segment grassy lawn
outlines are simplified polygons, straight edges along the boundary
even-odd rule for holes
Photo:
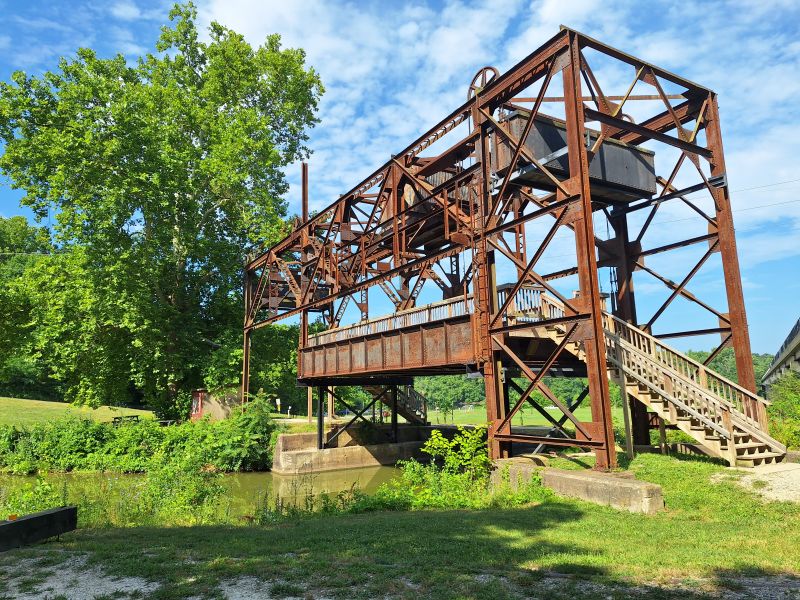
[[[439,410],[432,410],[428,412],[429,421],[433,424],[454,424],[461,425],[486,423],[486,410],[484,406],[476,406],[466,410],[457,409],[451,414],[443,415]],[[549,425],[548,421],[531,407],[525,407],[517,413],[512,421],[512,425],[529,426]],[[591,411],[589,405],[584,405],[577,408],[573,413],[582,421],[591,421]],[[612,417],[622,424],[623,417],[621,408],[612,407]],[[563,415],[558,408],[553,407],[547,411],[558,421]]]
[[[13,398],[0,397],[0,425],[30,425],[36,423],[48,421],[70,415],[74,415],[102,421],[110,421],[114,416],[131,415],[140,415],[140,417],[152,417],[151,411],[105,406],[94,409],[86,407],[78,407],[67,403]]]
[[[800,505],[764,501],[734,484],[737,473],[708,462],[642,454],[629,467],[638,478],[662,485],[668,510],[655,516],[632,514],[577,501],[554,500],[517,509],[472,511],[435,511],[318,516],[266,526],[108,529],[81,530],[48,544],[0,554],[0,598],[11,589],[11,576],[37,581],[71,575],[61,569],[76,557],[87,556],[86,568],[115,576],[139,577],[156,585],[148,598],[221,597],[221,590],[231,586],[263,597],[410,598],[474,599],[603,597],[608,598],[705,598],[710,590],[724,594],[760,590],[756,597],[779,597],[761,591],[800,587],[795,577],[800,571]],[[24,574],[14,570],[24,563]]]

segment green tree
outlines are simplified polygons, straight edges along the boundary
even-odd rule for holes
[[[60,250],[30,283],[38,288],[36,323],[39,350],[52,352],[53,371],[71,401],[100,403],[140,394],[163,415],[179,416],[188,389],[202,384],[206,372],[218,378],[221,361],[214,349],[236,345],[232,332],[241,328],[241,260],[248,251],[270,245],[286,232],[286,182],[281,168],[307,155],[307,130],[315,125],[317,104],[323,89],[317,73],[306,65],[303,50],[281,48],[279,35],[271,35],[255,49],[240,34],[212,22],[207,43],[200,40],[193,4],[176,5],[170,13],[171,25],[163,28],[156,50],[130,65],[121,54],[107,60],[84,48],[73,59],[61,59],[58,70],[36,77],[14,72],[11,83],[0,83],[0,140],[5,146],[0,168],[26,194],[21,202],[41,217],[55,207],[55,240]]]
[[[54,398],[57,394],[55,382],[47,378],[45,362],[35,351],[33,322],[31,316],[35,307],[35,297],[25,278],[44,262],[51,249],[48,231],[44,228],[31,226],[25,217],[17,216],[9,218],[0,217],[0,395],[45,398]]]
[[[738,383],[738,376],[733,348],[728,347],[722,350],[709,364],[710,368],[730,380]],[[754,367],[756,384],[759,388],[759,393],[763,394],[764,391],[760,383],[764,375],[771,364],[773,357],[771,354],[759,354],[753,353],[752,358]],[[702,363],[707,359],[710,354],[708,351],[690,351],[686,352],[689,357]]]
[[[445,376],[433,376],[416,378],[415,387],[427,398],[429,408],[438,409],[446,415],[453,412],[455,407],[467,404],[477,404],[485,402],[484,382],[483,378],[469,378],[464,375],[447,375]]]

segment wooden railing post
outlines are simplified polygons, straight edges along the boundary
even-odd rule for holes
[[[735,439],[735,433],[732,421],[732,417],[730,411],[727,407],[723,407],[722,416],[723,427],[729,435],[727,451],[727,459],[732,467],[736,466],[737,457]]]

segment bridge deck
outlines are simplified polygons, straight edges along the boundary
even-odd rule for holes
[[[478,329],[472,296],[462,296],[399,312],[309,336],[308,345],[300,350],[299,378],[307,382],[315,379],[357,377],[398,374],[414,375],[454,373],[464,373],[467,367],[477,362],[476,333]],[[517,293],[508,314],[512,315],[512,322],[533,322],[563,316],[563,309],[557,301],[535,287],[523,287]],[[514,338],[527,337],[538,337],[534,329],[515,333]],[[500,289],[498,293],[498,304],[504,304],[508,290]],[[551,339],[542,337],[542,351],[552,345]]]

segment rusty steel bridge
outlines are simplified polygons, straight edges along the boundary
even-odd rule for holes
[[[319,390],[319,445],[323,448],[323,398],[337,386],[361,385],[392,410],[395,428],[398,412],[409,421],[424,420],[411,387],[415,376],[472,372],[484,377],[490,456],[509,457],[513,445],[574,446],[594,450],[599,470],[616,466],[608,379],[615,380],[623,390],[628,447],[650,444],[650,428],[668,425],[690,433],[709,453],[737,464],[759,465],[782,460],[785,449],[768,435],[764,398],[757,397],[728,188],[717,100],[715,92],[565,27],[558,34],[504,74],[488,66],[478,72],[469,88],[466,102],[324,209],[308,217],[308,168],[303,168],[303,213],[286,239],[246,263],[243,398],[249,391],[250,346],[253,330],[296,315],[300,322],[298,382]],[[686,207],[703,232],[663,242],[653,218],[668,203]],[[712,257],[721,263],[727,306],[716,307],[688,289],[693,278]],[[647,316],[636,310],[633,272],[646,273],[665,287],[666,300]],[[720,344],[703,365],[666,346],[665,339],[714,334]],[[679,282],[656,271],[650,258],[690,247],[700,250]],[[585,392],[567,402],[557,397],[545,383],[545,376],[586,377]],[[553,425],[546,435],[512,427],[512,419],[527,402]],[[707,365],[727,345],[735,350],[738,384],[715,374]],[[676,329],[660,329],[665,311],[678,299],[698,309]],[[543,268],[555,239],[568,238],[569,260],[554,270]],[[609,295],[601,292],[598,269],[608,269],[612,283]],[[375,295],[381,294],[394,312],[375,316]],[[536,402],[536,390],[562,414],[555,418]],[[584,401],[591,405],[591,420],[579,420],[574,409]],[[310,314],[323,320],[326,330],[309,336]],[[420,305],[425,285],[442,299]]]

